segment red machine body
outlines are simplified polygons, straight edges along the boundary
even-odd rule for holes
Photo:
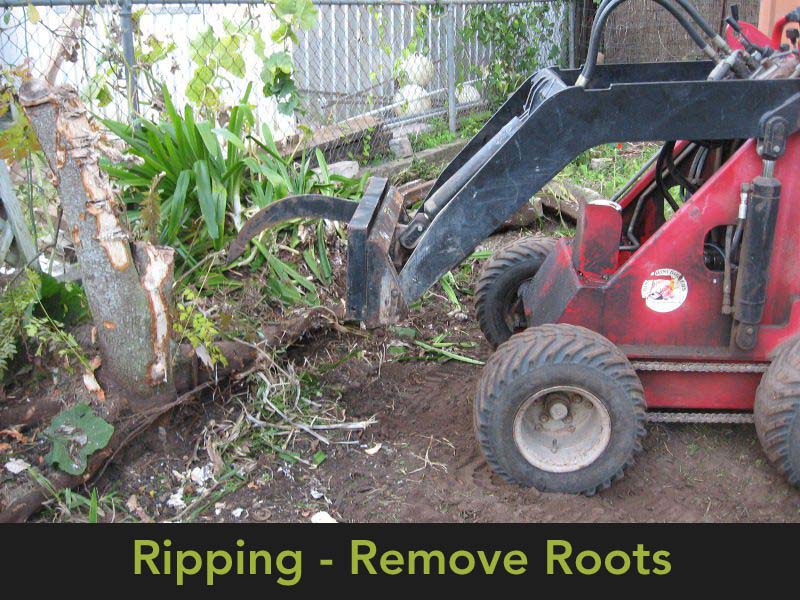
[[[743,34],[753,43],[760,46],[770,46],[776,49],[780,46],[783,29],[786,23],[785,17],[776,24],[772,39],[760,31],[755,25],[745,22],[739,23]],[[726,39],[729,45],[735,50],[742,50],[744,47],[734,32],[730,25],[726,25]]]
[[[712,228],[736,224],[740,185],[761,174],[762,164],[752,140],[747,142],[667,221],[644,236],[640,247],[632,252],[619,252],[620,218],[655,177],[652,169],[620,201],[622,213],[610,205],[587,205],[584,215],[591,211],[591,219],[582,219],[573,243],[562,239],[522,296],[530,325],[561,323],[581,325],[598,332],[617,344],[632,361],[658,361],[718,363],[767,363],[780,344],[800,332],[800,252],[793,229],[800,220],[800,172],[795,168],[800,156],[800,135],[791,136],[785,154],[775,165],[775,175],[784,184],[778,216],[764,314],[755,348],[744,352],[732,342],[732,317],[723,313],[723,272],[709,270],[704,261],[704,243]],[[643,370],[640,375],[649,408],[751,410],[761,372],[691,372]],[[618,266],[613,271],[607,267],[615,260]],[[592,220],[599,225],[586,227]]]

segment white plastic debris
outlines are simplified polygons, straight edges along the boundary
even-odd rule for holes
[[[201,467],[196,467],[191,470],[190,475],[190,479],[198,486],[202,488],[206,488],[206,482],[213,480],[213,465],[209,463]]]
[[[409,84],[400,88],[393,98],[393,103],[397,105],[395,108],[395,112],[398,116],[419,114],[428,110],[431,108],[431,100],[428,94],[424,88],[418,85],[413,84]]]
[[[434,65],[430,58],[420,53],[413,53],[402,60],[400,65],[401,69],[409,83],[424,87],[432,80],[434,73]]]
[[[5,469],[15,475],[23,472],[29,468],[30,464],[23,460],[18,458],[14,458],[5,463]]]
[[[321,524],[322,523],[337,523],[336,519],[335,519],[326,511],[320,511],[311,516],[311,523]]]
[[[380,450],[382,447],[382,443],[377,443],[372,447],[364,450],[365,453],[371,456],[377,454]]]
[[[195,349],[195,353],[204,365],[204,366],[210,370],[213,370],[214,366],[214,362],[207,349],[202,345],[198,345]]]
[[[324,497],[324,493],[319,491],[319,490],[312,488],[310,491],[312,498],[316,500]]]
[[[231,513],[235,519],[236,517],[237,519],[241,517],[244,511],[244,509],[240,507],[237,508],[232,510]]]
[[[168,507],[174,508],[176,511],[184,509],[186,506],[183,496],[183,490],[181,489],[176,492],[172,494],[166,503]]]

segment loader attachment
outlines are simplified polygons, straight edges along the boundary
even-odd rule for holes
[[[299,218],[319,218],[348,223],[347,284],[346,315],[347,320],[362,321],[369,327],[394,322],[404,315],[406,306],[400,294],[396,270],[390,258],[394,235],[402,209],[402,197],[395,189],[388,186],[388,180],[384,178],[370,178],[361,203],[323,195],[311,194],[288,197],[268,205],[248,220],[228,250],[227,263],[231,264],[243,254],[249,242],[267,228],[286,221]]]
[[[403,198],[385,179],[372,178],[360,204],[321,196],[303,196],[285,199],[265,208],[248,222],[231,248],[230,257],[240,256],[249,239],[264,228],[279,221],[303,216],[348,221],[347,316],[371,326],[395,322],[413,302],[447,272],[458,265],[581,152],[603,143],[672,140],[731,140],[760,137],[768,117],[793,111],[782,116],[789,122],[797,122],[796,99],[800,97],[800,79],[708,81],[714,62],[597,65],[591,88],[576,85],[579,70],[542,69],[525,81],[440,175],[420,209],[408,221],[403,213]]]

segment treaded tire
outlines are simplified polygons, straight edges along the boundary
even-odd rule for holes
[[[793,486],[800,487],[800,338],[786,346],[772,363],[763,377],[757,390],[754,408],[754,421],[758,438],[769,460],[777,469]]]
[[[497,350],[484,367],[474,407],[475,430],[481,448],[491,468],[508,482],[549,492],[593,494],[608,487],[634,463],[634,454],[641,450],[641,440],[645,433],[645,400],[641,382],[626,356],[607,338],[585,328],[571,325],[556,324],[535,327],[513,336]],[[553,472],[536,467],[524,457],[514,439],[514,424],[516,416],[527,399],[541,390],[564,385],[579,387],[597,396],[610,417],[610,438],[602,452],[591,464],[570,472]]]
[[[509,310],[517,299],[517,293],[521,284],[534,276],[555,245],[555,239],[541,236],[520,239],[502,248],[491,257],[485,265],[476,286],[476,304],[477,320],[486,339],[495,348],[510,338],[514,332],[507,322],[506,317]]]

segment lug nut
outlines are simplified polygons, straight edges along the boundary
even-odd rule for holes
[[[555,420],[563,420],[567,416],[569,412],[567,406],[560,402],[556,402],[551,405],[549,409],[549,416]]]

